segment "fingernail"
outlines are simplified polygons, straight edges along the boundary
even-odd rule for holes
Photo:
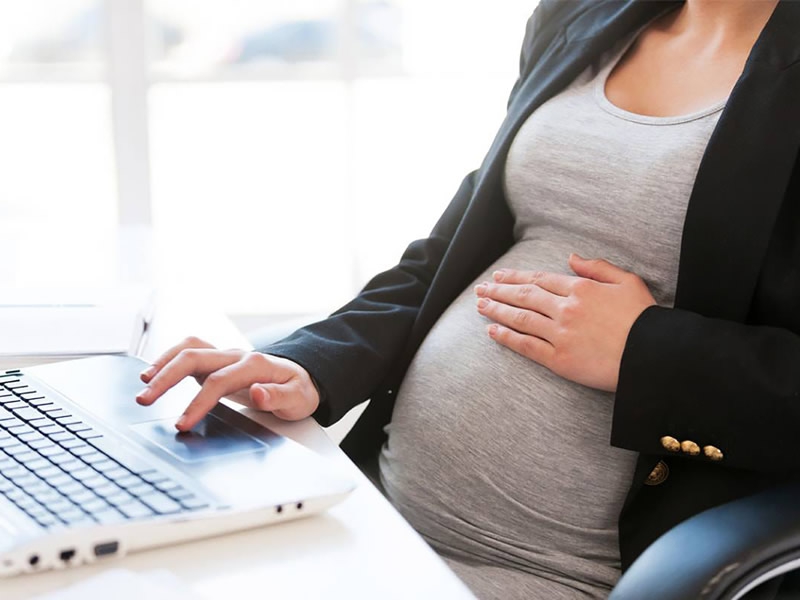
[[[136,399],[137,401],[144,400],[144,401],[149,400],[151,392],[150,388],[145,388],[136,395]]]
[[[484,309],[489,305],[489,300],[485,298],[482,298],[478,300],[477,304],[478,308],[483,310]]]
[[[186,416],[185,414],[180,417],[179,417],[175,424],[176,429],[182,430],[187,420]]]
[[[140,377],[149,379],[150,378],[154,375],[156,370],[155,366],[151,366],[144,370],[140,373]]]
[[[505,271],[503,270],[498,270],[493,272],[493,277],[495,281],[502,281],[505,276]]]
[[[476,288],[474,288],[476,294],[480,296],[485,295],[488,290],[488,283],[484,282],[474,287]]]
[[[575,258],[582,261],[586,260],[583,257],[576,253],[572,253],[570,256],[570,259]]]
[[[488,332],[491,337],[495,337],[497,333],[498,327],[496,324],[492,324],[487,328]]]
[[[261,387],[259,388],[261,396],[260,402],[264,404],[265,404],[269,401],[269,397],[270,397],[269,393],[265,388]]]

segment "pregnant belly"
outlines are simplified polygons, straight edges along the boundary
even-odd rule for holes
[[[381,460],[381,471],[387,492],[410,521],[432,539],[455,545],[502,546],[504,552],[531,554],[531,540],[548,540],[548,551],[560,553],[596,552],[613,560],[618,554],[616,539],[617,518],[633,471],[636,454],[609,446],[613,395],[568,382],[541,366],[494,343],[484,332],[488,322],[477,313],[470,285],[444,313],[419,350],[400,389]],[[503,257],[496,265],[514,266],[514,255]],[[495,268],[495,264],[479,280],[483,279]]]

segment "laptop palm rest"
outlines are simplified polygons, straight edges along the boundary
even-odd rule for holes
[[[278,503],[289,498],[313,497],[352,489],[352,482],[332,472],[327,461],[288,439],[275,433],[227,406],[219,404],[188,434],[178,433],[173,424],[200,388],[193,380],[184,380],[151,406],[139,406],[134,397],[143,387],[138,375],[147,365],[140,359],[122,356],[100,356],[30,368],[25,371],[40,380],[143,451],[151,453],[193,479],[226,503],[260,503],[266,501]]]

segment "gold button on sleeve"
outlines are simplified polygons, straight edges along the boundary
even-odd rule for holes
[[[703,452],[706,457],[713,461],[721,461],[724,457],[724,456],[721,450],[714,446],[708,445],[703,448]]]
[[[681,450],[685,453],[692,456],[696,456],[700,454],[701,450],[698,444],[690,440],[686,440],[680,443]]]
[[[660,439],[661,444],[663,448],[670,452],[679,452],[681,449],[681,445],[679,441],[675,438],[670,436],[665,436]]]
[[[649,486],[656,486],[662,484],[669,477],[669,469],[667,465],[664,461],[660,461],[651,472],[644,483]]]

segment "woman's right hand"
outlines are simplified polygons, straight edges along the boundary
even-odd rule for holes
[[[270,412],[285,420],[300,420],[313,414],[319,405],[319,394],[308,372],[298,364],[287,359],[246,350],[219,350],[210,344],[194,337],[190,337],[168,351],[141,373],[141,378],[147,385],[135,398],[140,405],[151,405],[168,390],[188,376],[192,376],[201,384],[201,389],[175,424],[179,431],[190,431],[224,396],[253,408]]]

